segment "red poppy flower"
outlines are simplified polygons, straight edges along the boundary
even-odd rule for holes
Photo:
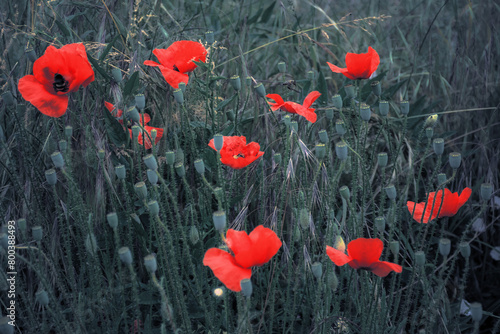
[[[451,193],[450,189],[444,188],[444,200],[443,197],[443,190],[438,191],[436,196],[436,192],[432,192],[428,194],[427,202],[416,203],[411,201],[407,201],[407,206],[410,213],[417,222],[427,223],[437,218],[455,215],[458,211],[465,203],[469,198],[471,194],[471,188],[466,188],[461,192],[460,196],[456,193]],[[432,209],[432,215],[430,214]],[[425,214],[424,211],[424,206],[425,208]]]
[[[40,112],[51,117],[60,117],[66,112],[68,105],[68,93],[76,91],[83,85],[85,87],[94,80],[94,73],[88,60],[84,44],[79,43],[65,45],[59,49],[53,46],[49,46],[43,55],[34,62],[33,67],[33,75],[27,75],[19,79],[18,88],[23,98],[35,106]]]
[[[341,68],[328,62],[327,63],[332,71],[332,72],[337,73],[341,73],[350,79],[354,80],[357,79],[366,79],[370,77],[377,68],[380,62],[380,59],[378,54],[372,47],[368,47],[368,52],[360,54],[351,53],[347,53],[345,59],[346,64],[346,68]]]
[[[253,142],[246,144],[246,136],[223,136],[223,146],[220,152],[221,156],[221,162],[226,165],[234,169],[240,169],[246,167],[264,154],[264,152],[260,150],[260,144]],[[208,145],[215,150],[214,139],[211,139]]]
[[[203,261],[203,264],[210,267],[216,277],[229,289],[236,292],[241,291],[240,282],[243,279],[250,279],[252,272],[250,267],[261,266],[269,261],[278,251],[282,244],[275,232],[270,229],[260,225],[253,230],[249,235],[244,231],[237,231],[230,228],[227,232],[225,242],[233,255],[219,248],[211,248],[206,251]]]
[[[330,259],[338,266],[342,266],[348,264],[355,269],[364,269],[372,272],[379,277],[386,277],[392,270],[398,273],[402,273],[402,267],[397,264],[379,260],[383,250],[383,242],[377,238],[371,239],[363,238],[359,238],[350,242],[347,247],[347,256],[344,252],[326,245],[326,252]]]
[[[322,94],[317,91],[313,91],[307,95],[304,101],[303,105],[290,101],[284,101],[282,97],[278,94],[269,94],[265,96],[275,101],[275,103],[269,102],[269,103],[273,112],[278,109],[292,113],[300,115],[306,118],[309,122],[314,123],[317,119],[317,115],[314,113],[315,109],[310,107],[314,101]]]
[[[207,50],[205,48],[201,43],[192,41],[186,41],[185,40],[175,42],[166,49],[154,49],[153,54],[158,58],[159,63],[149,60],[144,61],[144,65],[158,67],[168,84],[177,89],[180,82],[188,83],[189,77],[186,73],[194,70],[198,66],[192,61],[202,62],[206,61]]]
[[[140,145],[144,145],[146,149],[152,148],[151,137],[151,132],[154,128],[157,132],[155,140],[156,145],[163,136],[164,128],[158,128],[145,125],[151,120],[150,114],[144,114],[144,122],[141,118],[140,123],[144,128],[144,129],[150,136],[146,136],[145,143],[143,138],[142,131],[138,134],[138,142]],[[123,125],[123,111],[118,109],[118,110],[114,116],[117,117],[119,122]],[[115,108],[111,103],[105,101],[105,105],[108,110],[112,113]],[[128,129],[131,137],[133,139],[132,129]]]

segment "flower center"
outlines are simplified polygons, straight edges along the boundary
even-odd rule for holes
[[[243,158],[245,157],[244,154],[240,153],[238,154],[233,156],[234,159]]]
[[[56,75],[55,73],[53,87],[56,92],[67,92],[69,88],[69,82],[65,80],[63,76],[62,75],[57,73]]]
[[[173,66],[173,70],[179,72],[180,72],[177,66],[174,64]]]

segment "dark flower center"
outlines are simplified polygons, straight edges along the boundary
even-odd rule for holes
[[[237,159],[239,158],[243,158],[246,156],[244,154],[240,153],[238,154],[233,156],[233,158]]]
[[[173,66],[173,70],[179,72],[180,72],[177,66],[174,64]]]
[[[63,76],[62,75],[57,73],[56,75],[55,73],[53,87],[56,93],[59,92],[67,92],[69,88],[69,82],[65,80]]]

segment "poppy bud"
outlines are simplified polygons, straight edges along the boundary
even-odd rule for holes
[[[154,273],[156,272],[157,268],[157,264],[156,257],[152,254],[150,254],[144,257],[144,264],[148,272],[153,274]]]
[[[165,155],[167,164],[169,165],[173,165],[175,161],[175,153],[172,151],[167,151]]]
[[[450,166],[454,169],[458,169],[461,163],[461,154],[458,152],[453,152],[449,154],[449,162]]]
[[[53,163],[56,168],[63,168],[64,166],[64,160],[62,155],[59,151],[55,151],[55,152],[50,155],[52,156],[50,156]]]
[[[317,143],[315,147],[315,151],[317,159],[323,159],[325,157],[326,153],[326,148],[325,144],[321,143]]]
[[[312,272],[316,279],[320,280],[322,276],[322,265],[320,262],[316,262],[312,264],[311,268]]]
[[[213,221],[215,229],[220,232],[224,231],[224,230],[226,226],[226,216],[225,211],[215,211],[213,214]]]
[[[390,185],[386,187],[385,186],[385,190],[387,197],[391,200],[395,200],[397,195],[395,186],[394,185]]]
[[[99,160],[101,160],[102,161],[105,157],[105,151],[103,149],[99,149],[98,152],[98,156]]]
[[[183,163],[181,162],[179,162],[174,165],[174,167],[176,172],[179,177],[184,177],[185,175],[185,168]]]
[[[380,216],[375,218],[375,227],[376,227],[378,231],[382,233],[385,229],[385,224],[386,222],[384,217]]]
[[[282,158],[281,153],[275,153],[274,156],[274,160],[276,164],[280,164],[282,160]]]
[[[326,131],[327,130],[320,130],[318,133],[320,141],[324,144],[326,144],[329,140],[328,135]]]
[[[388,101],[380,101],[379,104],[379,112],[381,116],[387,116],[387,115],[389,111],[389,105]]]
[[[18,228],[24,233],[26,231],[27,223],[26,225],[26,220],[25,218],[22,218],[18,219],[16,223]]]
[[[338,119],[336,122],[335,129],[336,127],[336,132],[341,136],[342,136],[346,133],[345,124],[343,120],[342,119]]]
[[[112,76],[115,82],[117,83],[121,83],[123,79],[122,73],[121,69],[117,68],[113,68],[111,71]]]
[[[434,133],[434,129],[432,127],[427,127],[425,130],[426,136],[429,140],[430,139],[433,137]]]
[[[186,89],[186,84],[185,82],[181,82],[178,84],[178,88],[181,89],[181,90],[184,94]]]
[[[205,34],[206,42],[210,45],[214,43],[215,41],[214,36],[214,32],[212,31],[209,31],[205,32]]]
[[[459,245],[459,250],[461,254],[464,258],[468,258],[471,254],[471,250],[470,246],[468,242],[461,242]]]
[[[444,151],[444,142],[443,138],[435,138],[433,141],[433,148],[436,155],[442,155]]]
[[[482,183],[480,189],[480,196],[483,201],[486,201],[490,199],[491,198],[492,190],[492,185],[489,183]]]
[[[88,253],[92,255],[93,256],[95,255],[98,249],[97,245],[97,241],[95,236],[94,233],[90,232],[92,233],[87,234],[85,241],[85,247]]]
[[[43,230],[41,226],[36,226],[32,227],[32,237],[35,241],[40,242],[43,236]]]
[[[63,139],[59,141],[59,148],[60,152],[65,153],[67,150],[67,141]]]
[[[68,141],[70,141],[73,133],[73,127],[69,125],[65,127],[64,132],[66,137]]]
[[[248,88],[250,86],[252,82],[252,78],[251,76],[247,76],[245,79],[245,83]]]
[[[175,90],[174,90],[173,94],[175,99],[177,103],[182,104],[180,105],[184,104],[184,98],[182,90],[179,88]]]
[[[130,249],[127,247],[121,247],[118,251],[119,257],[122,262],[127,265],[131,265],[132,263],[132,255]]]
[[[400,103],[400,111],[402,115],[407,115],[409,112],[409,108],[410,106],[408,101],[406,100],[405,100]]]
[[[442,173],[439,173],[437,176],[438,185],[444,184],[446,182],[447,178],[446,174]]]
[[[52,186],[56,184],[58,180],[56,172],[54,169],[50,169],[45,171],[45,175],[47,183]]]
[[[148,204],[149,213],[153,216],[155,217],[159,215],[159,205],[157,201],[155,200],[151,200],[153,201],[149,201]]]
[[[339,189],[339,191],[343,199],[344,198],[345,200],[349,200],[350,196],[350,189],[346,186],[345,185],[343,186]]]
[[[306,76],[308,80],[312,80],[310,81],[314,80],[315,76],[314,72],[312,71],[308,71]]]
[[[302,208],[299,212],[299,223],[302,228],[305,229],[309,227],[310,215],[307,209],[306,208]]]
[[[131,107],[127,109],[127,114],[126,114],[128,119],[131,120],[136,123],[139,123],[141,119],[141,116],[138,110],[134,107]]]
[[[338,289],[339,282],[337,277],[334,271],[331,271],[328,275],[328,285],[331,287],[332,291],[336,291],[337,287]]]
[[[12,325],[8,323],[11,322],[10,318],[6,316],[0,318],[0,333],[7,334],[13,334],[15,326],[12,326]]]
[[[36,302],[43,306],[47,306],[49,304],[49,300],[48,293],[44,290],[40,290],[35,293],[35,298]]]
[[[277,64],[279,72],[281,73],[285,73],[286,71],[286,63],[284,62],[280,62]]]
[[[147,167],[152,170],[156,170],[158,167],[156,159],[152,154],[149,154],[145,156],[144,155],[143,160],[144,162]]]
[[[234,90],[239,91],[241,88],[241,80],[239,76],[237,75],[235,75],[230,78],[230,83],[232,86]]]
[[[290,125],[292,129],[294,132],[298,132],[298,122],[294,120],[290,122]]]
[[[388,162],[388,156],[386,152],[382,152],[378,154],[377,158],[377,162],[380,167],[386,167]]]
[[[11,106],[14,105],[14,99],[12,93],[9,91],[5,91],[7,92],[2,93],[2,98],[7,106]]]
[[[217,151],[220,151],[222,149],[223,145],[223,135],[221,134],[215,134],[214,137],[214,146]]]
[[[399,253],[400,247],[400,245],[398,241],[397,241],[394,240],[389,243],[389,247],[391,251],[395,258],[396,257],[397,257]]]
[[[126,177],[126,170],[124,165],[117,165],[119,166],[115,166],[115,173],[119,180],[120,179],[125,179]]]
[[[135,103],[137,108],[141,109],[141,110],[145,108],[145,98],[144,94],[138,94],[136,95],[135,96]]]
[[[108,213],[106,217],[107,219],[107,221],[110,227],[113,229],[117,228],[118,224],[118,218],[116,212],[110,212],[112,213]]]
[[[198,230],[195,226],[191,226],[189,235],[190,241],[193,245],[197,243],[199,240],[199,234]]]
[[[347,154],[348,152],[346,143],[342,141],[342,142],[337,143],[335,148],[336,150],[337,157],[341,160],[343,160],[347,159]]]
[[[379,81],[373,81],[371,84],[372,91],[376,96],[380,97],[381,93],[381,86]]]
[[[415,261],[416,265],[420,267],[424,266],[426,261],[425,254],[423,251],[416,251],[414,255],[415,257]]]
[[[266,92],[265,88],[262,83],[258,83],[254,88],[255,88],[257,93],[258,93],[258,95],[264,98],[265,98],[266,94]]]
[[[370,120],[371,114],[371,110],[369,105],[362,103],[360,107],[360,116],[362,120],[367,122]]]
[[[158,182],[158,175],[156,171],[157,170],[148,169],[147,172],[147,176],[148,180],[152,185],[156,185]]]
[[[482,318],[483,311],[482,310],[482,304],[478,302],[474,302],[470,304],[470,310],[471,316],[474,322],[479,322]]]
[[[147,198],[147,188],[144,182],[140,181],[142,182],[139,182],[134,185],[134,189],[139,199],[144,200]]]
[[[354,98],[356,93],[355,92],[355,87],[352,85],[347,85],[344,87],[345,93],[346,91],[346,96],[349,98]]]
[[[250,298],[252,294],[253,290],[252,283],[250,279],[244,278],[246,279],[241,280],[240,283],[242,293],[245,297]]]
[[[332,120],[334,116],[334,112],[332,108],[330,108],[325,110],[325,115],[327,119],[331,121]]]
[[[332,99],[333,105],[337,110],[338,110],[342,109],[343,103],[342,98],[339,94],[335,94]]]
[[[205,167],[203,159],[198,159],[194,161],[194,165],[196,170],[199,174],[204,174],[205,170]]]
[[[441,238],[439,241],[439,251],[441,255],[445,257],[448,256],[451,250],[451,242],[449,239],[445,238]]]
[[[131,127],[132,131],[132,132],[133,137],[136,141],[139,135],[141,130],[139,126],[135,125]]]
[[[33,63],[38,59],[36,53],[33,48],[29,47],[31,48],[26,48],[25,53],[25,54],[29,60]]]

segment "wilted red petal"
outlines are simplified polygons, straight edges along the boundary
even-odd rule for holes
[[[359,238],[352,241],[348,244],[347,249],[348,254],[351,259],[356,261],[356,264],[360,267],[370,267],[371,263],[378,262],[383,250],[383,242],[379,239],[375,239]]]
[[[391,271],[396,271],[394,272],[401,273],[402,271],[402,266],[399,265],[394,263],[383,261],[379,261],[381,262],[374,263],[371,265],[369,270],[376,275],[380,277],[384,277],[388,275]]]
[[[326,252],[329,258],[338,266],[342,266],[349,262],[351,259],[349,256],[342,252],[330,246],[326,246]]]
[[[36,78],[32,75],[27,75],[20,79],[18,85],[18,89],[24,99],[28,101],[36,107],[39,111],[48,116],[53,117],[60,117],[66,112],[68,105],[68,95],[56,95],[48,92],[43,84],[36,80]]]
[[[241,291],[240,281],[244,279],[249,279],[251,276],[251,269],[243,268],[237,263],[232,255],[218,248],[211,248],[206,251],[203,261],[203,265],[210,267],[216,277],[229,289],[236,292]]]

